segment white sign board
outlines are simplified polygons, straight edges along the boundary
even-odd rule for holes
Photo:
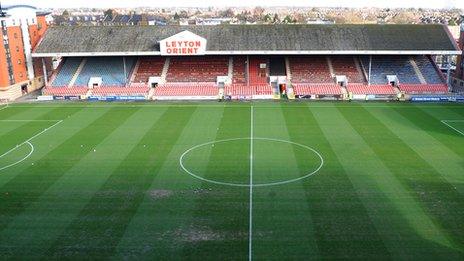
[[[184,31],[165,39],[160,41],[160,49],[161,55],[170,56],[179,56],[200,55],[205,55],[207,41],[206,39],[188,31]]]

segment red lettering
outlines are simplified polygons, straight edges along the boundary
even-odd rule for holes
[[[201,47],[201,41],[196,41],[195,43],[196,47]]]

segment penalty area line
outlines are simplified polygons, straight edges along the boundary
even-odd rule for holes
[[[34,151],[34,147],[31,142],[31,140],[32,140],[40,135],[41,135],[52,128],[63,122],[63,120],[59,120],[59,121],[49,127],[45,128],[45,129],[38,133],[11,149],[1,155],[0,154],[0,158],[1,158],[7,155],[15,150],[25,144],[28,144],[31,148],[31,152],[25,157],[19,161],[15,163],[8,166],[1,167],[0,170],[4,170],[5,169],[13,166],[20,163],[21,162],[28,158]]]
[[[464,136],[464,132],[454,127],[450,124],[447,122],[464,122],[464,120],[442,120],[440,121],[448,127],[452,129],[460,134]]]

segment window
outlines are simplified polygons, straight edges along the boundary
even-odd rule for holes
[[[19,46],[16,46],[16,52],[19,52]]]
[[[17,39],[18,37],[17,33],[14,33],[14,39]]]
[[[18,59],[18,64],[22,64],[22,63],[21,59]]]

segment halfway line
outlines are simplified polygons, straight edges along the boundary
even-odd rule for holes
[[[250,123],[251,121],[250,130],[250,171],[249,192],[249,261],[253,260],[252,259],[252,235],[253,219],[252,215],[253,211],[252,209],[253,205],[253,194],[252,196],[253,190],[253,106],[251,106],[250,115]]]

